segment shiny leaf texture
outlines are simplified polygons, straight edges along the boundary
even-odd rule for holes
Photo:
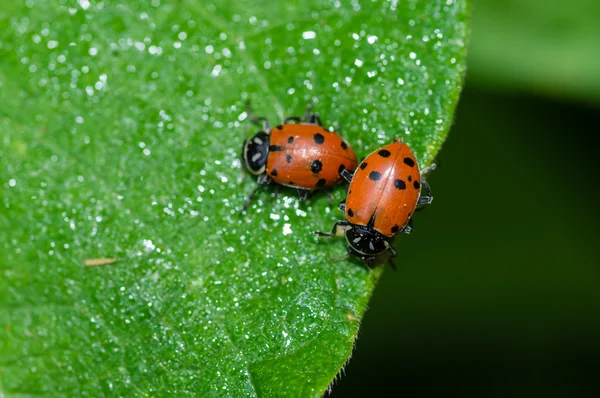
[[[0,273],[0,393],[6,396],[321,396],[350,356],[361,318],[382,268],[370,271],[354,260],[331,260],[346,253],[343,240],[319,241],[310,231],[329,228],[342,215],[324,194],[299,203],[295,191],[284,189],[274,198],[271,190],[261,190],[245,216],[239,210],[255,183],[243,169],[239,156],[243,140],[257,129],[249,126],[243,104],[250,100],[256,112],[278,122],[287,115],[302,114],[310,101],[328,127],[338,126],[361,157],[398,136],[411,145],[423,166],[431,162],[446,137],[463,80],[468,7],[464,1],[246,1],[201,0],[124,2],[98,1],[36,2],[3,2],[0,8]],[[337,202],[345,196],[342,186],[332,193]]]

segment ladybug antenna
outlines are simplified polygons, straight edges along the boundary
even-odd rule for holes
[[[403,143],[403,141],[402,137],[396,136],[395,136],[393,140],[393,144],[394,143],[398,142]]]

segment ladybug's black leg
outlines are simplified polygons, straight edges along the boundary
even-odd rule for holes
[[[242,211],[243,212],[245,212],[249,206],[254,196],[258,190],[259,189],[260,189],[262,185],[269,184],[271,181],[267,175],[266,174],[262,174],[258,177],[257,181],[257,185],[256,187],[250,194],[247,198],[243,206]]]
[[[427,174],[432,171],[436,169],[437,168],[437,164],[433,163],[431,165],[427,167],[422,170],[421,171],[421,175],[423,175]]]
[[[346,210],[346,200],[344,199],[343,201],[339,203],[338,208],[340,211],[345,212]]]
[[[388,261],[389,266],[395,271],[396,271],[396,267],[393,260],[396,256],[397,258],[397,253],[394,248],[390,245],[388,245],[388,250],[390,253],[390,254],[387,261]]]
[[[253,112],[250,103],[247,103],[246,107],[246,111],[248,116],[249,121],[252,123],[261,125],[264,131],[268,133],[271,131],[270,124],[267,118],[265,117],[257,117]]]
[[[340,173],[340,174],[347,182],[351,182],[353,177],[353,173],[350,171],[346,169],[343,169]]]
[[[308,199],[310,192],[309,190],[303,189],[298,188],[297,190],[298,192],[300,201],[304,201],[304,200]]]
[[[309,116],[308,122],[312,124],[316,124],[322,127],[323,126],[319,116],[317,114],[313,114]]]
[[[249,206],[254,196],[258,190],[261,186],[262,185],[257,185],[256,187],[250,194],[247,198],[243,206],[242,211],[245,212]]]
[[[407,224],[408,225],[405,225],[401,231],[402,232],[408,234],[412,233],[413,225],[412,219],[410,219]]]
[[[332,229],[329,233],[325,232],[315,231],[313,233],[319,236],[330,237],[334,237],[339,235],[338,232],[338,227],[346,227],[351,225],[349,222],[345,221],[338,221],[336,222],[335,222]]]
[[[422,196],[419,198],[418,205],[425,205],[431,203],[433,199],[430,187],[427,181],[422,177],[421,178],[421,183],[427,194],[426,196]]]
[[[297,117],[289,117],[284,120],[283,124],[289,124],[293,122],[294,123],[299,123],[301,122],[301,118]]]

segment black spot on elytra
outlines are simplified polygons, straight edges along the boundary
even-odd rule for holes
[[[292,136],[291,135],[288,139],[288,144],[292,144],[294,141],[294,137]]]
[[[314,142],[319,145],[324,143],[325,138],[322,134],[318,133],[316,133],[313,138],[314,138]]]
[[[395,179],[394,184],[395,187],[400,190],[404,190],[406,189],[406,185],[405,182],[399,179]]]
[[[399,231],[399,226],[397,225],[395,225],[391,228],[391,232],[395,234],[396,233]]]
[[[270,145],[269,147],[269,151],[274,152],[282,151],[282,147],[278,145]]]
[[[321,187],[325,186],[326,182],[326,179],[322,179],[318,180],[318,181],[316,185],[316,187]]]
[[[374,181],[376,181],[380,179],[382,174],[376,171],[371,171],[369,175],[369,178]]]
[[[365,162],[364,162],[360,165],[360,169],[363,170],[367,167],[367,163]]]
[[[415,189],[419,189],[420,188],[420,184],[419,182],[415,180],[413,184]]]
[[[415,163],[411,158],[405,157],[407,158],[404,158],[403,162],[410,167],[414,167]]]
[[[412,180],[412,176],[409,176],[408,179],[409,182],[413,181]]]
[[[283,126],[282,125],[278,125],[275,127],[279,130],[282,130],[283,128]]]
[[[272,177],[273,176],[277,176],[278,174],[277,170],[275,169],[274,168],[271,172]]]
[[[392,154],[387,150],[383,149],[378,152],[379,155],[385,158],[389,157]]]
[[[317,159],[318,160],[314,160],[310,167],[312,172],[316,174],[317,173],[319,173],[322,169],[322,163],[321,161]]]
[[[353,217],[354,215],[354,211],[353,213],[352,209],[348,208],[347,212],[349,217]]]
[[[338,174],[341,174],[342,171],[346,169],[346,167],[342,164],[341,163],[338,169]]]
[[[289,181],[288,184],[290,185],[294,185],[294,182],[293,181]]]
[[[286,160],[288,164],[292,162],[292,156],[288,154],[286,157]]]
[[[341,145],[342,149],[347,149],[347,145],[345,141],[342,140]]]

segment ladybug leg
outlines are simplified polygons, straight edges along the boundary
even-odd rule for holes
[[[302,201],[303,201],[309,198],[310,191],[305,189],[301,189],[299,188],[297,189],[299,196],[299,200]]]
[[[422,175],[428,174],[430,172],[436,169],[437,168],[437,164],[433,163],[431,165],[423,169],[421,172]]]
[[[347,182],[351,182],[353,177],[353,173],[350,171],[346,169],[343,169],[340,173],[340,174]]]
[[[318,236],[331,237],[339,236],[338,232],[338,227],[347,227],[351,225],[349,222],[345,221],[338,221],[336,222],[335,222],[332,229],[330,233],[324,232],[316,231],[312,232]],[[348,249],[350,249],[349,246]]]
[[[397,252],[393,248],[389,243],[387,248],[390,253],[390,254],[387,261],[388,261],[389,266],[395,271],[396,271],[396,267],[393,260],[396,256],[397,258]]]
[[[343,201],[338,204],[338,208],[340,211],[345,212],[346,210],[346,200],[344,199]]]
[[[265,117],[257,117],[253,112],[250,103],[247,103],[246,110],[247,115],[250,122],[256,124],[262,125],[263,131],[267,132],[268,133],[271,131],[270,124],[267,118]]]
[[[427,195],[419,197],[418,204],[419,205],[425,205],[431,203],[433,199],[430,187],[427,181],[422,177],[421,178],[421,182],[422,186],[426,191]]]
[[[301,122],[301,118],[297,117],[289,117],[284,120],[283,124],[289,124],[293,122],[294,123],[299,123]]]
[[[258,190],[261,186],[262,185],[257,185],[256,187],[250,194],[247,198],[242,208],[242,212],[245,212],[249,206],[254,196]]]
[[[249,206],[253,198],[256,193],[261,187],[262,185],[269,184],[271,181],[267,175],[266,174],[262,174],[258,177],[257,181],[257,185],[256,187],[250,194],[247,198],[242,208],[242,212],[245,212]]]
[[[410,219],[407,224],[408,225],[405,225],[401,231],[402,232],[408,234],[409,234],[412,232],[413,226],[412,219]]]
[[[322,127],[323,126],[319,116],[316,114],[311,114],[308,120],[308,122],[312,124],[316,124]]]
[[[308,123],[312,124],[316,124],[322,127],[323,127],[322,123],[319,116],[316,113],[312,112],[312,104],[308,103],[306,107],[306,110],[304,115],[302,116],[301,120]]]

